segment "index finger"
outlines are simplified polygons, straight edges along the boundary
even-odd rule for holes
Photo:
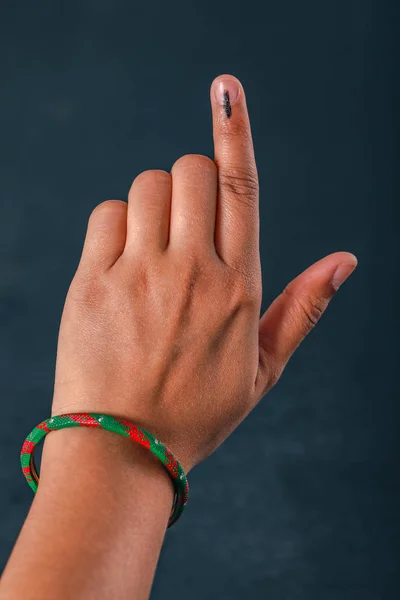
[[[234,267],[243,266],[247,268],[250,262],[259,261],[259,185],[251,131],[244,90],[239,80],[231,75],[221,75],[214,80],[211,86],[210,93],[213,120],[214,160],[218,168],[218,195],[215,236],[216,251],[224,262]]]

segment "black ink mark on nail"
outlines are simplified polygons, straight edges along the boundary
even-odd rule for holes
[[[230,118],[232,113],[232,110],[229,97],[229,92],[225,90],[223,96],[224,100],[224,104],[223,104],[225,112],[227,117]]]

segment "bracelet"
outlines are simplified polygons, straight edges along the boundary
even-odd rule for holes
[[[168,523],[168,527],[175,523],[181,515],[187,503],[189,487],[186,475],[180,463],[163,443],[146,430],[135,425],[125,419],[116,418],[109,415],[97,413],[70,413],[51,417],[38,424],[25,439],[21,451],[20,458],[22,470],[31,489],[36,493],[39,481],[39,477],[35,464],[33,451],[38,442],[50,432],[64,428],[81,426],[105,429],[129,438],[138,443],[153,453],[162,463],[172,478],[175,490],[175,495]]]

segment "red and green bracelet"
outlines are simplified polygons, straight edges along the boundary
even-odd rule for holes
[[[38,442],[50,432],[64,428],[81,426],[105,429],[129,438],[143,446],[157,456],[169,473],[173,481],[175,489],[175,496],[168,524],[168,528],[180,517],[187,503],[189,487],[186,475],[181,465],[168,448],[150,433],[124,419],[119,419],[106,414],[94,413],[72,413],[50,417],[36,426],[27,437],[23,444],[20,457],[22,470],[28,483],[36,494],[39,478],[35,465],[33,450]]]

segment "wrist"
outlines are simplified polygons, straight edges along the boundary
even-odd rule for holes
[[[13,590],[13,598],[36,598],[38,588],[44,598],[74,598],[78,600],[93,596],[93,589],[99,589],[95,597],[148,598],[151,583],[171,511],[174,495],[173,483],[163,465],[155,456],[133,441],[106,430],[77,427],[50,432],[44,440],[38,489],[12,557],[6,570],[6,588],[2,577],[3,588]]]
[[[38,490],[52,490],[55,494],[59,488],[80,491],[84,490],[98,494],[111,493],[117,496],[121,501],[148,502],[157,497],[157,506],[167,506],[171,509],[174,496],[174,487],[170,476],[164,466],[152,453],[133,441],[112,432],[100,429],[95,430],[83,427],[77,427],[52,432],[46,436],[44,441]],[[140,489],[147,492],[140,495]]]

